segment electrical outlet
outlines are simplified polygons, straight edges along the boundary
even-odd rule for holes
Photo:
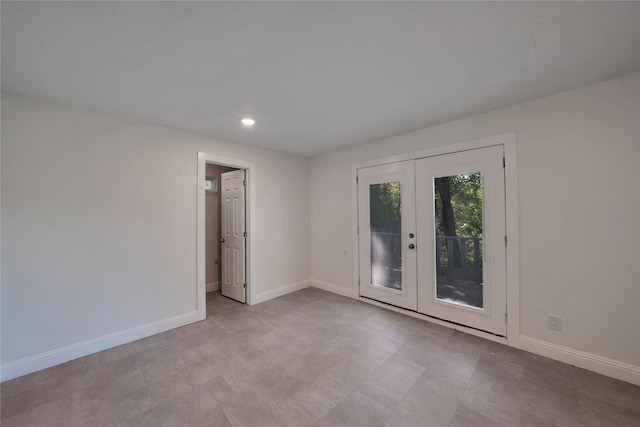
[[[548,318],[548,327],[551,329],[560,331],[561,329],[561,317],[559,316],[553,315],[549,315]]]

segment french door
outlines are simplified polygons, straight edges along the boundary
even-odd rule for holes
[[[417,298],[415,224],[415,185],[414,160],[360,169],[358,173],[359,221],[360,238],[359,243],[360,269],[360,295],[415,311],[417,307]]]
[[[506,335],[505,311],[506,305],[505,201],[504,188],[503,146],[490,147],[366,168],[358,169],[360,272],[360,295],[366,297],[502,336]]]
[[[221,174],[221,191],[222,197],[221,220],[222,227],[220,242],[222,246],[222,276],[221,291],[223,295],[241,302],[246,302],[246,258],[245,195],[245,170],[237,170]]]

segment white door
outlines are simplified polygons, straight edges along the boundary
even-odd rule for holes
[[[495,146],[416,160],[416,176],[418,308],[419,312],[502,336],[506,335],[505,314],[506,310],[505,192],[504,185],[503,146]]]
[[[415,217],[414,160],[358,169],[359,233],[360,295],[369,298],[415,311],[417,307],[416,280]]]
[[[245,259],[246,255],[245,200],[245,170],[238,170],[221,174],[221,188],[222,206],[221,219],[222,267],[222,280],[221,291],[223,295],[244,303],[246,299],[246,278]]]

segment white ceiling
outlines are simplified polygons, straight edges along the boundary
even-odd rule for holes
[[[2,90],[14,94],[39,98],[77,107],[151,122],[245,144],[311,156],[402,133],[635,72],[640,70],[640,3],[556,3],[538,2],[528,3],[282,2],[234,2],[230,3],[194,2],[121,2],[43,3],[2,1]],[[253,129],[243,128],[238,119],[246,115],[254,117],[258,123]]]

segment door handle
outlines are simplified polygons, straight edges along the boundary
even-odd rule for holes
[[[408,248],[411,249],[415,249],[415,245],[412,243],[408,245]]]
[[[225,241],[225,239],[223,238],[219,238],[219,242],[222,243],[226,242]]]

